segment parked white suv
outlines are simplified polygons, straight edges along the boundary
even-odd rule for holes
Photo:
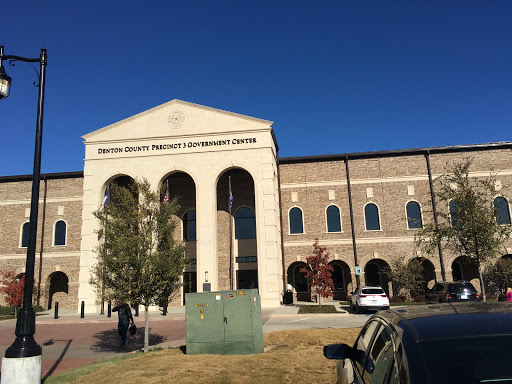
[[[351,300],[351,307],[355,312],[360,313],[361,311],[376,310],[389,309],[389,300],[386,294],[382,288],[377,286],[363,286],[356,289],[356,291],[352,293]]]

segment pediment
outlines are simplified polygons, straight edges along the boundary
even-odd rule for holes
[[[271,131],[273,122],[199,105],[175,99],[166,103],[128,118],[82,136],[86,143],[137,140],[153,138],[163,138],[168,137],[173,138],[199,135],[203,136],[208,135],[264,131]]]

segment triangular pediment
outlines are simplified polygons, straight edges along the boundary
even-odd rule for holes
[[[264,131],[271,131],[273,122],[204,106],[175,99],[166,103],[128,118],[82,136],[85,143],[136,140],[151,138],[161,138],[168,137],[172,138],[202,135]]]

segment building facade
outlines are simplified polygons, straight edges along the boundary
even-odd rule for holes
[[[172,298],[172,305],[183,305],[185,292],[259,288],[263,307],[279,306],[286,288],[291,286],[296,300],[314,300],[302,269],[316,239],[329,251],[334,269],[335,299],[343,299],[360,284],[380,284],[392,295],[392,288],[383,272],[396,256],[408,260],[420,257],[424,266],[423,283],[429,287],[438,279],[461,279],[474,280],[477,276],[475,269],[461,258],[445,252],[438,257],[423,255],[414,247],[414,234],[421,225],[432,220],[428,205],[432,200],[431,187],[433,179],[447,172],[447,164],[469,156],[473,158],[472,177],[495,175],[497,184],[496,202],[502,207],[505,225],[510,225],[510,191],[499,186],[512,185],[512,142],[433,148],[290,158],[280,158],[271,122],[176,100],[167,103],[84,136],[85,164],[83,172],[49,174],[42,177],[35,278],[37,286],[37,301],[47,309],[57,300],[61,308],[78,309],[83,301],[87,312],[98,312],[100,303],[97,294],[89,283],[91,267],[95,264],[99,224],[92,214],[103,202],[110,183],[126,183],[133,179],[146,178],[157,191],[168,185],[169,195],[178,197],[180,237],[188,243],[190,261],[184,273],[182,290]],[[30,176],[0,176],[0,270],[13,269],[18,273],[24,273],[30,200]],[[512,254],[512,244],[508,244],[502,255]]]

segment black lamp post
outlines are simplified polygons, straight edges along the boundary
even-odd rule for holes
[[[39,79],[39,83],[34,85],[39,88],[35,145],[31,200],[29,231],[29,238],[27,251],[23,305],[18,315],[15,333],[16,338],[13,344],[6,350],[5,358],[21,358],[38,356],[42,356],[42,348],[37,343],[34,338],[35,330],[35,314],[32,304],[34,277],[35,254],[37,227],[39,193],[41,158],[43,116],[45,81],[45,73],[47,61],[46,49],[42,47],[40,57],[32,59],[11,55],[4,55],[4,47],[0,45],[0,100],[9,96],[11,81],[12,79],[7,75],[1,62],[9,60],[9,65],[14,66],[14,62],[18,61],[31,63],[32,62],[40,62],[40,70],[38,74]]]

